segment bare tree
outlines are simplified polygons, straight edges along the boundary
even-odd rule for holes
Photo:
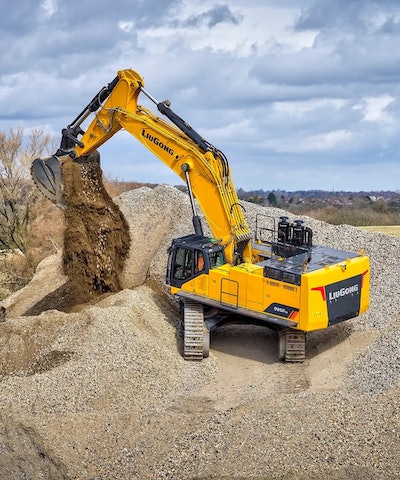
[[[50,146],[50,136],[37,129],[33,130],[27,139],[22,128],[8,130],[9,132],[0,131],[0,248],[11,250],[18,250],[22,253],[26,253],[26,247],[28,227],[33,198],[37,195],[33,187],[30,178],[30,165],[34,159],[41,156]]]

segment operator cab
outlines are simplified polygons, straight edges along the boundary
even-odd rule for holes
[[[168,251],[169,256],[168,261],[167,276],[166,280],[169,285],[180,288],[185,283],[189,280],[198,276],[209,272],[209,270],[225,264],[226,262],[223,246],[213,239],[199,235],[193,234],[174,239],[171,246]]]

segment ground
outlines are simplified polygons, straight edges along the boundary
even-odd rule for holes
[[[179,312],[173,300],[165,292],[163,278],[166,262],[166,250],[172,236],[191,225],[184,214],[188,208],[186,196],[171,187],[161,187],[123,194],[117,201],[129,225],[134,245],[127,260],[128,274],[121,277],[120,291],[103,293],[87,302],[76,303],[75,286],[71,284],[62,269],[62,252],[44,260],[31,283],[2,303],[7,315],[0,325],[1,390],[0,399],[0,479],[139,480],[172,479],[176,480],[357,479],[400,479],[399,444],[399,401],[400,385],[398,329],[399,268],[398,263],[399,240],[380,234],[364,233],[347,226],[333,227],[316,221],[312,224],[319,242],[354,249],[365,244],[371,257],[371,307],[364,316],[307,335],[306,361],[300,365],[279,362],[276,332],[253,326],[226,326],[212,333],[210,357],[200,362],[183,361]],[[250,222],[253,214],[250,206],[247,210]]]

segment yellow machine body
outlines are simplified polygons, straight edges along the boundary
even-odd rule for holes
[[[266,322],[301,330],[305,332],[326,328],[331,325],[363,313],[369,308],[369,260],[367,256],[356,256],[315,270],[299,273],[300,280],[294,284],[265,276],[265,265],[244,263],[233,267],[228,264],[212,269],[207,273],[194,278],[184,284],[180,288],[172,287],[171,292],[192,298],[209,305],[260,320],[265,316]],[[283,269],[285,260],[280,261]]]

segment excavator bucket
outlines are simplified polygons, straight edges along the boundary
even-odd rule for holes
[[[93,162],[99,161],[99,153],[95,151],[90,154],[75,158],[68,155],[62,155],[60,156],[54,155],[48,158],[42,159],[38,158],[33,161],[31,167],[31,176],[35,184],[44,196],[60,208],[64,209],[65,205],[63,201],[63,189],[62,166],[64,163],[73,161],[81,165]]]
[[[54,156],[44,159],[36,158],[31,165],[31,176],[36,186],[45,196],[45,197],[58,206],[62,208],[64,207],[62,199],[62,175],[61,164],[56,156]]]

